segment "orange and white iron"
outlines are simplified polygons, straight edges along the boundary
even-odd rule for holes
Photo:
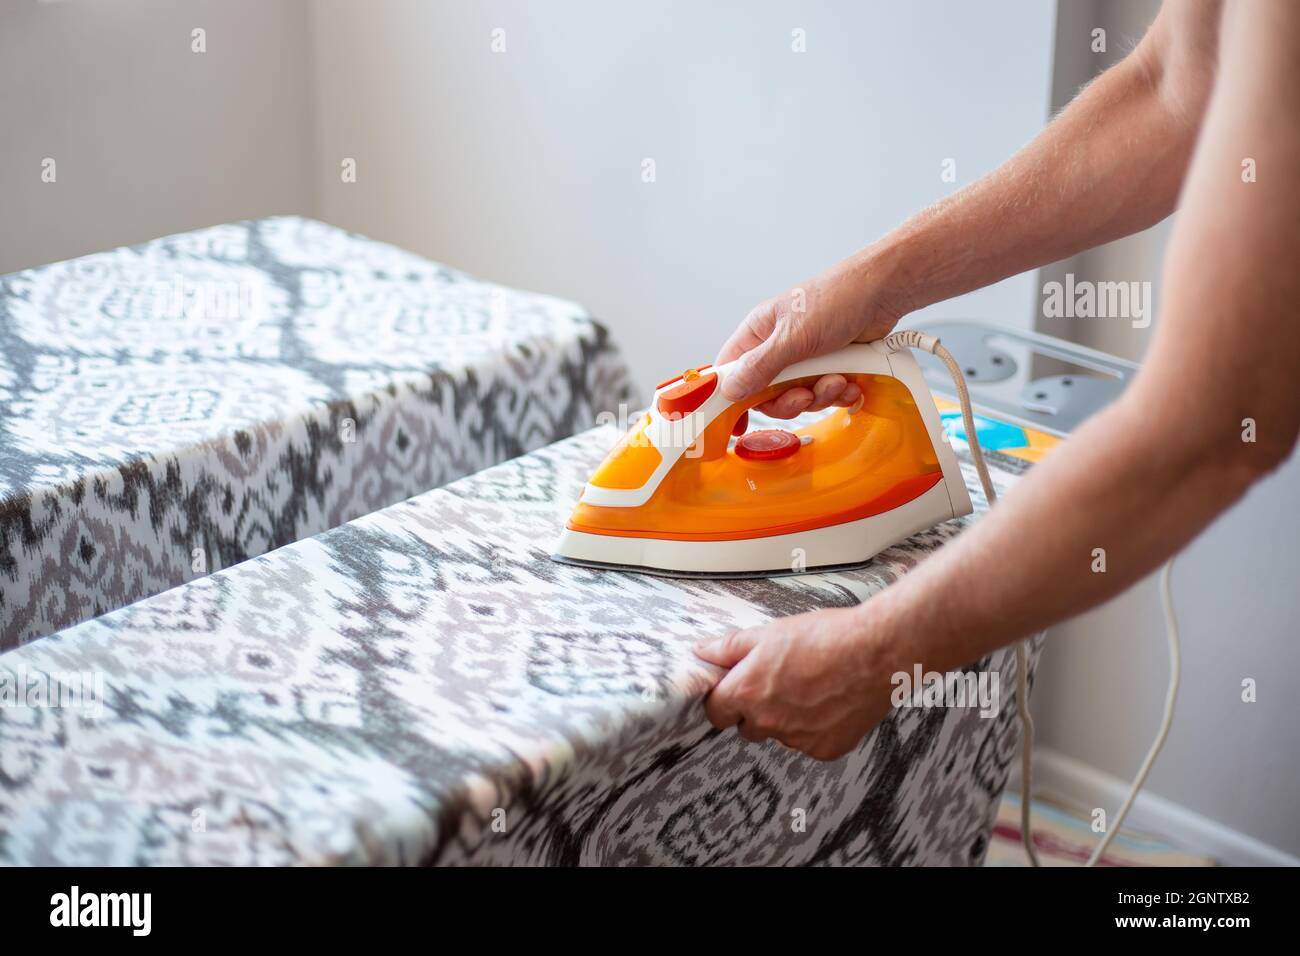
[[[768,388],[741,403],[724,398],[720,387],[737,363],[691,370],[658,386],[651,405],[590,478],[562,534],[555,557],[558,561],[602,568],[619,568],[672,576],[755,577],[860,566],[891,545],[947,519],[969,514],[973,508],[954,453],[945,439],[935,402],[912,354],[875,342],[855,345],[785,368]],[[805,386],[833,372],[859,385],[863,397],[853,408],[838,408],[804,428],[747,430],[750,409],[794,386]]]

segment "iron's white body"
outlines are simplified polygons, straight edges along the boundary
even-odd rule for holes
[[[633,566],[665,572],[750,575],[760,572],[788,573],[808,568],[808,556],[816,556],[816,567],[863,563],[904,538],[951,518],[971,513],[973,507],[954,453],[945,438],[935,404],[915,359],[907,352],[891,352],[879,343],[851,345],[837,352],[790,366],[774,379],[774,384],[807,376],[846,372],[885,375],[898,379],[911,392],[941,466],[942,480],[917,498],[887,512],[859,520],[791,534],[720,541],[689,541],[594,534],[564,529],[556,555],[576,562]],[[675,423],[663,418],[652,400],[646,435],[662,453],[663,461],[642,487],[633,489],[606,489],[587,484],[581,498],[589,504],[612,507],[635,507],[648,501],[668,472],[712,420],[733,403],[722,396],[722,383],[735,366],[734,362],[711,369],[720,377],[717,389],[698,409]]]

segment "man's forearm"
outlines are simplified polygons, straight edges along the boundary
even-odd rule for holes
[[[1090,85],[1040,134],[997,170],[919,214],[857,255],[854,266],[881,286],[880,296],[898,315],[964,293],[1148,227],[1172,212],[1188,165],[1213,68],[1212,63],[1180,66],[1172,77],[1157,36],[1149,36],[1137,50]]]
[[[1292,454],[1300,432],[1300,393],[1294,385],[1300,362],[1300,327],[1295,320],[1300,274],[1291,266],[1300,236],[1300,196],[1288,171],[1300,164],[1300,138],[1280,91],[1300,89],[1300,5],[1235,4],[1226,20],[1222,78],[1209,109],[1166,260],[1161,317],[1143,369],[1122,399],[1076,432],[970,531],[895,586],[862,606],[864,649],[939,669],[962,666],[1007,643],[1088,609],[1132,585],[1185,545],[1253,483]],[[1276,173],[1258,181],[1242,175],[1243,157]],[[1096,548],[1105,551],[1105,571],[1095,570]]]
[[[1153,416],[1136,394],[1096,417],[1044,461],[1011,494],[949,548],[944,549],[901,582],[861,607],[865,633],[875,640],[874,651],[891,656],[891,665],[906,669],[919,660],[927,669],[947,670],[966,665],[1015,638],[1027,636],[1103,602],[1132,586],[1199,533],[1213,517],[1242,495],[1259,473],[1209,453],[1201,434]]]

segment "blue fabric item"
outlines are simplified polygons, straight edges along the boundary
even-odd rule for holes
[[[1026,447],[1029,443],[1023,428],[975,414],[974,418],[977,436],[981,447],[990,450]],[[945,435],[949,438],[958,438],[966,442],[965,430],[960,410],[940,412]]]

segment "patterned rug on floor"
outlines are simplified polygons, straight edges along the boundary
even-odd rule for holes
[[[1087,859],[1100,836],[1092,831],[1088,811],[1067,808],[1063,802],[1038,797],[1033,804],[1032,827],[1034,844],[1041,863],[1047,866],[1081,866]],[[1213,859],[1183,851],[1161,838],[1124,828],[1116,837],[1098,865],[1147,867],[1164,866],[1214,866]],[[1001,802],[985,866],[1027,866],[1028,862],[1021,840],[1019,795],[1008,791]]]

